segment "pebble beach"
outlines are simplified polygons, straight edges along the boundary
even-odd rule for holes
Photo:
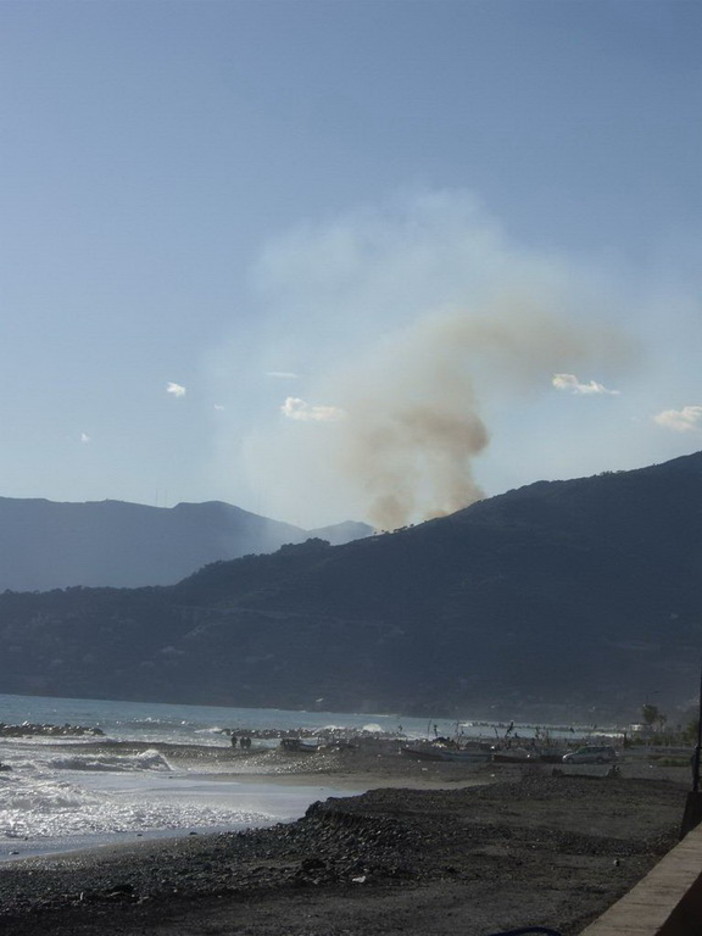
[[[15,936],[27,934],[161,934],[171,936],[356,936],[424,934],[482,936],[525,925],[547,926],[566,936],[574,936],[637,882],[677,841],[687,788],[685,771],[624,762],[616,774],[598,769],[563,774],[547,764],[483,765],[469,769],[457,763],[427,762],[372,748],[364,751],[332,751],[289,756],[276,751],[238,755],[238,769],[252,777],[262,768],[279,783],[333,786],[341,794],[314,802],[301,819],[262,829],[185,835],[160,841],[137,841],[65,854],[27,858],[0,864],[0,925]],[[367,791],[348,797],[343,791]]]

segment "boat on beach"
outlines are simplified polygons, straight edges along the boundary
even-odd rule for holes
[[[465,763],[467,764],[474,763],[484,763],[490,761],[492,756],[491,752],[478,749],[464,749],[460,750],[445,750],[440,760]]]
[[[443,742],[427,741],[404,745],[401,749],[402,754],[422,760],[462,762],[467,764],[488,762],[489,761],[499,764],[522,764],[538,762],[560,762],[563,752],[559,750],[555,753],[550,749],[529,748],[512,745],[490,745],[478,742],[474,742],[462,747],[453,742]]]
[[[282,750],[294,753],[315,753],[319,750],[319,746],[316,742],[308,741],[298,738],[285,738],[281,739],[280,746]]]
[[[506,748],[493,750],[492,760],[497,763],[522,763],[540,760],[539,754],[522,747],[508,747]]]
[[[423,760],[440,761],[448,761],[466,763],[481,763],[489,761],[492,755],[491,749],[478,745],[461,748],[440,743],[429,742],[425,743],[421,743],[404,745],[400,750],[403,755]]]

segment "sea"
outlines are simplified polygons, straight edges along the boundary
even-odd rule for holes
[[[455,731],[455,723],[393,716],[329,713],[0,695],[0,722],[9,725],[68,725],[100,730],[101,735],[54,735],[43,733],[0,737],[0,862],[140,839],[267,826],[300,818],[311,803],[331,796],[364,791],[335,788],[330,777],[315,785],[283,782],[267,751],[280,743],[273,738],[255,737],[270,732],[315,732],[330,728],[413,739]],[[238,759],[231,747],[230,732],[254,733],[251,749]]]
[[[362,714],[254,709],[7,695],[0,694],[0,722],[5,726],[76,726],[100,733],[26,733],[15,736],[0,728],[0,862],[146,839],[268,826],[300,818],[314,801],[362,792],[366,788],[334,787],[334,774],[319,773],[319,783],[304,779],[316,776],[305,763],[281,754],[279,737],[288,734],[324,738],[331,732],[413,741],[441,736],[452,737],[460,735],[493,740],[515,728],[514,738],[539,738],[539,727],[407,717],[389,714]],[[243,752],[232,747],[231,734],[251,736],[251,747]],[[549,728],[552,739],[572,737],[573,727]]]

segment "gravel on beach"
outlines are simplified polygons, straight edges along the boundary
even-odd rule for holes
[[[547,926],[566,936],[574,936],[631,887],[676,843],[687,791],[682,777],[645,776],[557,775],[546,764],[472,773],[472,785],[464,785],[456,768],[445,773],[445,788],[409,789],[413,786],[442,783],[441,771],[414,764],[391,787],[377,762],[376,771],[385,785],[359,796],[333,798],[312,805],[302,820],[265,829],[130,844],[65,855],[26,859],[0,865],[0,928],[14,936],[94,936],[207,936],[450,936],[483,936],[527,925]]]

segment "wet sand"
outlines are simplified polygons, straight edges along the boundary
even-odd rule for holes
[[[15,936],[43,933],[56,936],[158,934],[173,936],[371,936],[383,934],[410,936],[483,936],[519,926],[540,925],[574,936],[638,881],[677,840],[687,790],[685,772],[652,767],[643,762],[622,763],[621,776],[607,778],[605,769],[581,770],[587,776],[553,776],[552,766],[484,766],[474,768],[402,758],[391,750],[284,756],[273,750],[240,755],[189,753],[192,763],[205,762],[216,772],[216,757],[227,758],[223,774],[231,779],[231,769],[281,782],[370,789],[360,796],[336,797],[312,806],[302,820],[268,829],[138,843],[61,856],[28,859],[0,866],[0,925]]]

